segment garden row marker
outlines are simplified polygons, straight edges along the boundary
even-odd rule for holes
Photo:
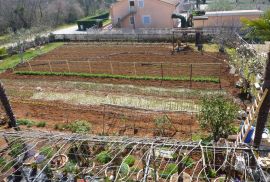
[[[51,73],[52,71],[52,67],[50,61],[48,61],[49,66],[50,70]]]
[[[137,75],[136,66],[136,62],[133,63],[134,69],[134,73],[136,77]]]
[[[257,99],[256,97],[253,104],[250,109],[249,114],[246,119],[237,138],[237,144],[244,142],[247,136],[250,131],[251,128],[258,116],[258,113],[263,102],[267,95],[268,91],[266,88],[262,96],[261,97],[259,93]],[[258,99],[258,102],[257,100]]]

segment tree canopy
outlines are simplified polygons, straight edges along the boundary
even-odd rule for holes
[[[258,19],[252,20],[246,18],[242,18],[241,20],[244,25],[245,30],[246,29],[250,29],[250,33],[248,33],[248,37],[250,38],[254,38],[264,40],[270,40],[270,10],[267,10],[262,17]]]

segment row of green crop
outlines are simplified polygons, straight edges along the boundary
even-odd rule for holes
[[[120,79],[139,80],[154,80],[173,81],[190,81],[190,77],[186,76],[172,77],[149,76],[142,76],[128,75],[124,75],[104,74],[93,74],[85,73],[65,72],[49,72],[29,71],[16,71],[15,73],[19,75],[31,75],[50,76],[77,76],[87,78],[107,78]],[[220,82],[219,78],[215,77],[207,76],[193,76],[191,79],[192,81],[197,82],[207,82],[218,83]]]

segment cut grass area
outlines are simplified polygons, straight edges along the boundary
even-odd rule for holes
[[[39,49],[32,50],[34,49],[30,49],[26,51],[25,52],[23,56],[24,60],[29,60],[34,58],[42,54],[52,51],[54,49],[63,45],[63,43],[52,43],[44,45],[41,49],[37,50]],[[20,58],[19,54],[17,54],[6,58],[1,62],[0,63],[0,72],[4,71],[8,69],[13,68],[20,63]]]
[[[168,77],[148,76],[143,76],[127,75],[123,75],[103,74],[91,74],[87,73],[61,72],[48,72],[30,71],[16,71],[15,73],[19,75],[31,75],[50,76],[75,76],[89,78],[107,78],[120,79],[139,80],[154,80],[173,81],[190,81],[190,77],[186,76],[172,77]],[[194,76],[193,78],[192,76],[192,81],[197,82],[206,82],[219,83],[219,78],[215,77],[207,76]]]

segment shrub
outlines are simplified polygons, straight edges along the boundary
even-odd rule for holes
[[[164,170],[160,172],[160,176],[163,178],[168,178],[172,176],[173,174],[178,172],[178,166],[176,164],[170,163],[172,164],[168,164],[165,169],[166,170]]]
[[[85,133],[89,132],[91,128],[91,124],[89,122],[85,121],[76,121],[74,122],[69,124],[68,128],[71,132],[76,133]]]
[[[199,117],[199,121],[202,128],[203,129],[207,129],[211,130],[211,135],[216,143],[221,137],[225,138],[230,134],[232,133],[231,128],[232,130],[232,124],[235,118],[236,118],[237,112],[239,110],[238,106],[231,101],[221,96],[217,97],[207,97],[203,98],[202,105]]]
[[[135,157],[132,155],[130,155],[124,158],[124,163],[128,165],[130,167],[132,167],[134,165],[135,161]]]
[[[46,122],[45,122],[41,121],[43,122],[39,122],[35,125],[38,127],[45,127],[46,126]]]
[[[46,156],[44,157],[51,158],[53,155],[53,148],[48,146],[45,146],[40,149],[40,154]]]
[[[101,162],[99,163],[105,164],[109,162],[110,160],[111,162],[111,157],[108,151],[103,151],[99,153],[96,158],[98,162]]]
[[[164,116],[159,117],[154,120],[155,125],[158,130],[160,135],[164,136],[165,134],[166,129],[170,129],[172,126],[172,124],[168,116],[166,115],[162,115]]]

